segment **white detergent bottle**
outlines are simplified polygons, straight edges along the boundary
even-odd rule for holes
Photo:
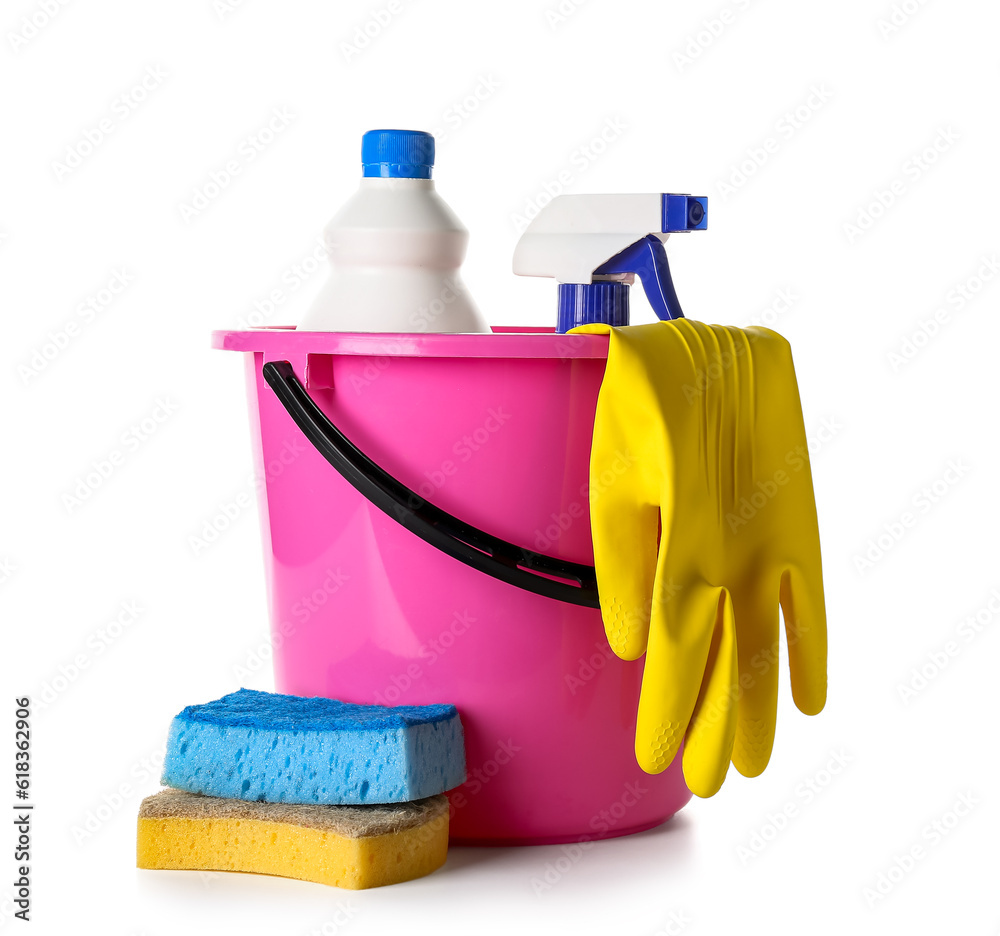
[[[324,229],[324,240],[331,266],[330,276],[298,326],[300,330],[350,332],[425,332],[476,333],[491,331],[466,289],[459,272],[467,248],[468,231],[436,192],[431,173],[434,161],[434,137],[427,132],[402,130],[371,130],[362,139],[363,176],[359,188]]]

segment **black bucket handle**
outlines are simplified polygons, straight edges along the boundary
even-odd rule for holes
[[[324,458],[357,490],[373,504],[414,534],[446,554],[490,576],[530,592],[571,604],[593,608],[600,608],[594,567],[549,557],[517,546],[470,525],[430,503],[377,465],[347,439],[311,398],[287,360],[264,363],[262,375],[295,423]]]

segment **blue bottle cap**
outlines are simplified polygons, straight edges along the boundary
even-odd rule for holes
[[[367,131],[362,138],[363,177],[430,179],[435,155],[435,143],[432,134],[422,131],[383,129]]]
[[[629,287],[625,282],[599,281],[587,284],[558,284],[557,333],[564,334],[574,327],[587,324],[601,323],[616,327],[629,325]]]

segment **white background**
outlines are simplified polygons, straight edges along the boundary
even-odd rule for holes
[[[787,0],[668,4],[630,0],[553,3],[401,0],[365,49],[344,50],[386,2],[143,2],[68,2],[47,24],[38,1],[6,0],[0,13],[0,277],[4,453],[0,541],[5,730],[13,733],[13,695],[34,695],[34,932],[57,933],[426,933],[999,933],[1000,758],[997,752],[998,570],[997,285],[976,272],[998,258],[997,6],[982,0],[808,4]],[[264,589],[255,504],[197,556],[190,540],[253,486],[241,359],[209,348],[210,329],[236,326],[315,250],[322,226],[357,184],[360,133],[378,125],[438,130],[438,189],[472,231],[465,278],[492,323],[550,324],[555,286],[510,275],[518,215],[558,181],[570,192],[687,191],[710,196],[709,232],[671,239],[668,249],[687,315],[716,323],[768,323],[790,338],[796,357],[823,537],[830,631],[830,701],[812,720],[795,711],[784,685],[773,762],[759,780],[731,774],[716,798],[692,803],[662,829],[597,845],[573,864],[560,848],[453,849],[445,869],[420,882],[360,893],[256,876],[135,871],[135,816],[141,797],[157,790],[157,764],[169,719],[182,707],[245,686],[270,688]],[[295,322],[324,275],[320,270],[284,296],[265,323]],[[241,171],[194,219],[180,209],[232,158]],[[120,462],[81,504],[65,499],[115,449]],[[129,285],[93,315],[77,312],[121,271]],[[278,108],[293,116],[267,147],[246,149]],[[110,131],[75,167],[60,168],[105,118]],[[129,428],[157,413],[163,420],[139,443]],[[904,874],[895,861],[917,844],[924,855]],[[977,805],[954,823],[949,810],[968,793]],[[897,541],[889,532],[906,510],[917,520]],[[9,894],[13,862],[5,844],[1,891]],[[15,38],[33,14],[43,25],[23,43]],[[1,929],[21,931],[4,898]],[[836,776],[823,772],[836,757],[848,763]],[[954,827],[935,842],[932,822]],[[983,629],[962,627],[978,610]]]

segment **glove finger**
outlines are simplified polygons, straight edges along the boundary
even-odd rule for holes
[[[827,633],[825,608],[821,578],[815,577],[811,580],[795,567],[789,567],[781,577],[780,604],[784,618],[793,698],[797,707],[805,714],[817,714],[824,708],[827,692]]]
[[[615,654],[625,660],[637,660],[646,650],[657,557],[659,510],[655,505],[636,505],[634,490],[626,478],[618,477],[610,485],[602,486],[596,462],[592,464],[590,512],[595,564],[602,616],[609,645]]]
[[[698,698],[713,637],[714,627],[718,614],[719,590],[697,583],[654,609],[650,626],[636,724],[635,751],[638,764],[648,774],[660,773],[671,764],[683,740]]]
[[[740,694],[735,742],[732,761],[738,771],[746,777],[755,777],[762,773],[769,762],[774,740],[778,696],[779,630],[777,582],[773,582],[774,588],[762,581],[759,588],[743,588],[734,593],[733,600],[737,636]]]
[[[650,610],[657,559],[659,511],[655,488],[648,481],[661,475],[659,462],[650,463],[648,441],[637,426],[637,415],[644,411],[634,393],[624,392],[626,388],[634,388],[635,373],[641,373],[642,362],[634,358],[607,325],[595,324],[574,331],[594,334],[611,333],[607,366],[598,400],[592,442],[589,481],[591,529],[603,621],[610,646],[621,659],[636,660],[646,649]],[[638,447],[635,455],[629,446]],[[643,458],[648,464],[643,471]]]
[[[732,601],[723,589],[717,605],[717,616],[705,670],[705,675],[685,743],[683,758],[683,769],[686,784],[696,796],[707,798],[718,792],[727,774],[736,735],[739,685],[738,680],[737,639]]]

